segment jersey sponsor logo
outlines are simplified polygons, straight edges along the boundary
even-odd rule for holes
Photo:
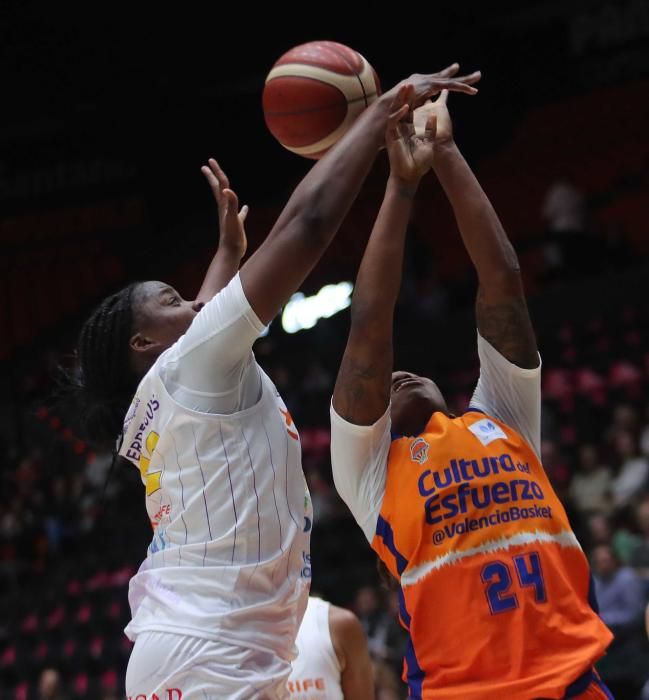
[[[127,696],[128,700],[182,700],[183,694],[181,690],[177,688],[167,688],[159,695],[155,693],[150,695],[142,694],[135,694]]]
[[[149,551],[154,554],[167,548],[168,544],[165,535],[167,533],[158,528],[155,532],[151,543],[149,546]]]
[[[465,517],[462,521],[444,524],[442,528],[434,531],[432,537],[432,541],[435,545],[439,545],[448,540],[460,538],[467,533],[498,526],[503,524],[531,519],[553,519],[552,508],[548,506],[541,507],[535,505],[531,507],[523,507],[513,506],[503,511],[499,510],[476,518]]]
[[[416,438],[410,447],[411,460],[421,465],[427,460],[429,448],[428,442],[422,438]]]
[[[505,453],[497,457],[493,456],[470,460],[464,459],[452,459],[447,467],[442,470],[425,469],[420,475],[418,481],[418,489],[421,496],[426,499],[424,504],[427,524],[433,525],[450,518],[470,512],[491,509],[495,506],[524,501],[545,500],[545,495],[538,482],[527,478],[510,478],[519,472],[530,475],[529,463],[515,462],[509,454]],[[499,476],[500,480],[484,483],[483,479],[488,476]]]
[[[292,693],[306,692],[310,690],[326,690],[325,678],[306,678],[304,679],[295,679],[287,681],[287,687],[289,692]]]
[[[152,430],[147,436],[145,441],[145,445],[148,455],[140,454],[139,467],[143,483],[145,484],[147,497],[151,495],[161,488],[160,483],[162,471],[149,472],[151,458],[159,440],[159,434]]]
[[[280,412],[284,418],[286,425],[288,435],[293,439],[297,441],[299,438],[292,418],[290,412],[286,409],[279,408]]]
[[[138,408],[140,404],[140,400],[139,397],[135,396],[130,406],[126,416],[124,420],[123,429],[124,434],[127,431],[128,427],[132,421],[135,417]]]
[[[147,403],[145,414],[138,428],[138,430],[131,442],[126,452],[126,457],[133,460],[139,460],[142,451],[143,443],[143,436],[147,428],[153,420],[154,417],[160,406],[159,402],[153,394]],[[139,407],[139,399],[137,405]],[[133,420],[134,416],[130,419]]]
[[[300,573],[300,577],[309,579],[312,577],[311,558],[310,552],[302,551],[302,565]]]
[[[160,523],[164,518],[169,519],[171,515],[171,504],[162,504],[154,515],[150,520],[152,527],[154,530],[158,527]]]
[[[470,426],[469,427],[470,432],[474,434],[481,443],[485,446],[498,439],[507,439],[507,435],[505,433],[498,425],[488,418],[485,418],[478,421]]]

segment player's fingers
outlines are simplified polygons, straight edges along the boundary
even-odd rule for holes
[[[462,92],[466,94],[472,95],[477,94],[478,90],[474,87],[463,82],[455,80],[450,80],[445,82],[445,89],[455,92]]]
[[[386,145],[391,144],[399,140],[399,135],[396,124],[389,124],[386,129],[385,136]]]
[[[394,112],[389,116],[388,123],[388,131],[392,127],[396,126],[405,116],[410,110],[408,103],[402,105]]]
[[[219,183],[211,169],[207,166],[202,166],[201,171],[205,177],[208,182],[213,193],[218,202],[220,201],[221,193],[221,189]]]
[[[433,142],[435,138],[436,134],[437,126],[437,116],[435,113],[431,113],[428,118],[426,122],[424,133],[424,139],[428,142]]]
[[[399,122],[397,126],[399,135],[399,137],[405,140],[414,135],[415,131],[414,125],[412,121],[404,121]]]
[[[449,78],[456,74],[460,69],[459,63],[455,62],[438,73],[439,77]]]
[[[245,221],[249,211],[249,209],[248,205],[244,205],[241,209],[238,216],[241,223],[243,224]]]
[[[238,198],[236,194],[230,189],[223,189],[222,192],[225,204],[224,211],[225,215],[229,215],[233,213],[237,214],[238,210]]]
[[[482,76],[480,71],[475,71],[471,73],[464,76],[455,77],[454,80],[462,82],[469,85],[472,85],[480,81]]]
[[[448,100],[449,90],[447,89],[443,89],[437,101],[435,101],[443,105],[446,105]]]
[[[212,171],[216,177],[222,189],[230,188],[229,180],[225,173],[215,159],[211,158],[208,161],[210,167]]]

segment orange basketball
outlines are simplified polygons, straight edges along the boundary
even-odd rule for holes
[[[330,41],[313,41],[293,48],[280,57],[267,76],[262,99],[265,121],[273,136],[287,149],[307,158],[318,159],[343,136],[363,110],[380,96],[380,83],[374,69],[362,55],[345,45]]]

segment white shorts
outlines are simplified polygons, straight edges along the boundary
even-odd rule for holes
[[[154,695],[160,700],[283,700],[288,698],[287,681],[291,668],[290,663],[269,652],[243,648],[209,640],[163,632],[142,632],[137,637],[129,661],[126,676],[126,693],[128,700],[155,700]]]

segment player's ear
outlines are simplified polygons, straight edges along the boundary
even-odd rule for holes
[[[143,333],[137,332],[130,338],[129,343],[129,347],[133,350],[137,352],[145,352],[154,346],[157,345],[157,341],[150,338]]]

